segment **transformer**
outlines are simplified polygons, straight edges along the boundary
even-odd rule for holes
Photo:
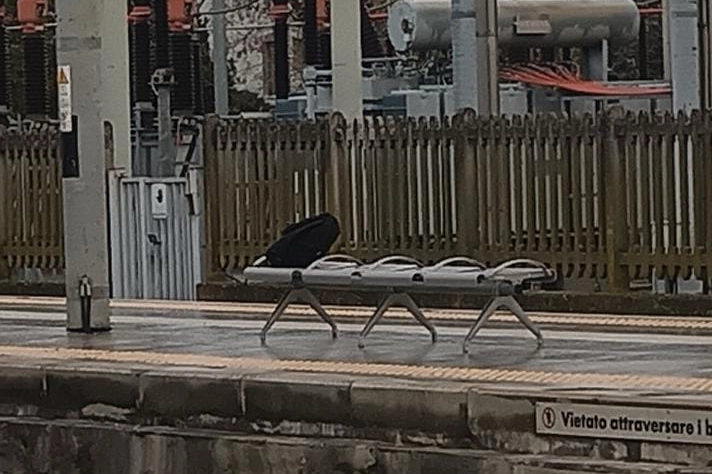
[[[505,46],[525,46],[530,48],[547,47],[583,47],[599,44],[604,40],[613,43],[633,40],[637,38],[640,22],[639,10],[633,0],[498,0],[498,44]],[[400,52],[434,50],[448,50],[451,45],[450,21],[451,17],[451,0],[399,0],[390,7],[388,21],[388,36],[395,49]]]

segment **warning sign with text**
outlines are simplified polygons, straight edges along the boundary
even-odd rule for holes
[[[73,127],[72,118],[72,96],[71,73],[70,65],[60,65],[58,68],[57,78],[58,92],[58,106],[60,125],[60,131],[64,133],[72,132]]]
[[[602,405],[551,403],[540,402],[536,404],[536,433],[541,434],[551,434],[569,436],[639,440],[696,444],[712,444],[712,411],[705,411]]]

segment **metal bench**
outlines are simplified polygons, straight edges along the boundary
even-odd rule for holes
[[[490,295],[489,300],[471,327],[463,343],[463,352],[467,352],[469,343],[497,309],[506,308],[530,331],[534,334],[539,345],[543,340],[541,333],[524,312],[515,297],[527,283],[554,281],[557,273],[539,262],[526,259],[518,259],[506,262],[496,267],[489,268],[473,259],[465,257],[448,258],[431,266],[425,266],[415,259],[405,256],[388,256],[368,265],[348,255],[330,255],[316,261],[305,269],[287,268],[274,268],[263,266],[264,256],[244,271],[243,276],[248,285],[270,286],[286,290],[260,333],[261,342],[265,343],[267,333],[285,311],[289,304],[300,301],[309,304],[331,328],[333,338],[339,337],[337,327],[312,290],[376,291],[385,294],[359,336],[359,347],[364,348],[365,339],[389,308],[396,306],[404,307],[430,332],[433,343],[437,341],[437,331],[411,297],[411,293],[453,293]]]

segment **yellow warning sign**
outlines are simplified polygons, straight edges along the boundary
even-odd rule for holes
[[[63,67],[59,69],[58,80],[58,84],[64,85],[69,84],[69,80],[65,71]]]

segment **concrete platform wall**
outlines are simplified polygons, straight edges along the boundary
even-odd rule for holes
[[[367,473],[441,473],[444,466],[453,465],[453,472],[484,472],[488,474],[527,474],[591,472],[711,472],[712,447],[704,446],[541,436],[534,431],[534,401],[563,399],[561,395],[516,393],[501,387],[497,393],[485,393],[467,383],[412,381],[318,374],[248,373],[178,368],[135,367],[129,370],[98,363],[71,366],[7,366],[0,369],[0,466],[13,474],[52,472],[117,474],[212,473],[278,474],[320,472]]]

